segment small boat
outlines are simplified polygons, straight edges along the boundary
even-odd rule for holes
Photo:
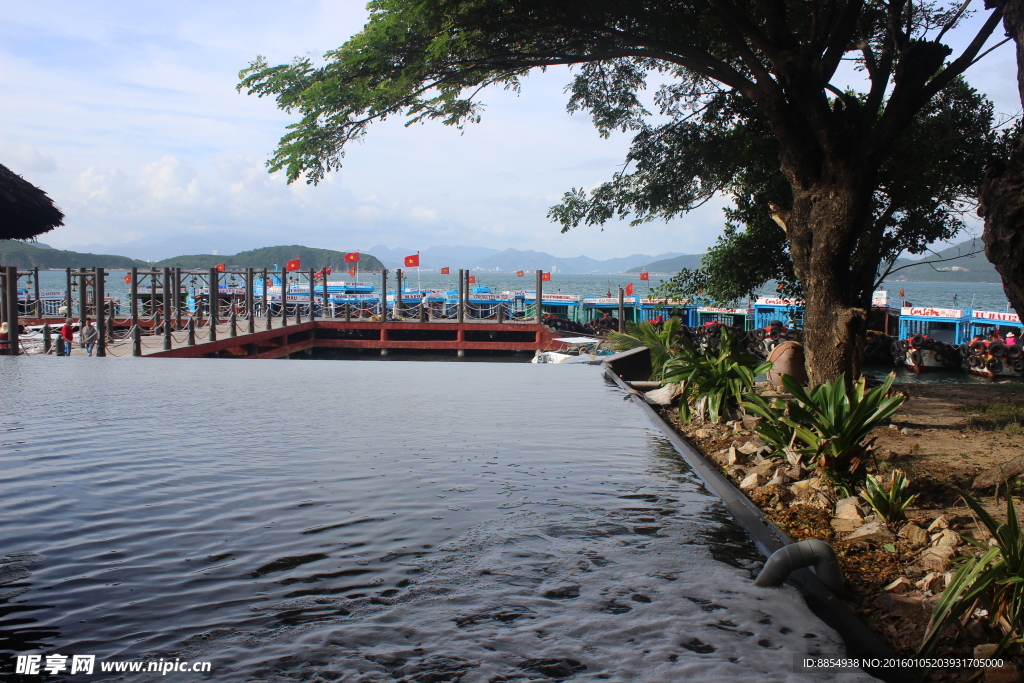
[[[991,379],[999,377],[1019,377],[1024,375],[1024,352],[1019,344],[1007,345],[1001,341],[991,341],[975,340],[968,345],[965,365],[968,373],[974,375]]]
[[[896,363],[905,365],[917,373],[930,369],[956,369],[962,366],[960,347],[954,344],[932,338],[920,333],[915,333],[908,338],[894,342],[894,359]]]
[[[601,362],[601,356],[610,355],[611,351],[601,348],[601,340],[588,337],[569,337],[567,338],[556,338],[555,341],[565,344],[568,348],[556,351],[552,350],[538,352],[531,361],[531,363],[575,363],[596,364]]]

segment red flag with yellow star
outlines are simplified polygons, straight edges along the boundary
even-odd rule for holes
[[[351,252],[345,254],[344,261],[348,263],[359,263],[359,256],[360,256],[359,252]]]
[[[287,261],[286,266],[286,271],[297,271],[301,269],[300,259],[291,260]]]
[[[420,264],[419,257],[418,252],[417,254],[404,257],[404,266],[409,268],[414,267],[418,267]]]
[[[440,270],[440,274],[450,274],[450,267],[442,267]]]

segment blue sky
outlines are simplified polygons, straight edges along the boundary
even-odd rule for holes
[[[367,15],[362,2],[291,0],[241,2],[6,2],[0,30],[0,161],[49,193],[67,213],[66,225],[41,238],[55,247],[118,243],[179,233],[236,236],[240,248],[291,243],[346,250],[381,245],[419,249],[443,243],[540,250],[562,256],[614,257],[633,253],[700,252],[712,244],[722,228],[721,202],[710,204],[678,221],[635,227],[623,223],[562,233],[544,215],[566,189],[601,183],[620,166],[629,142],[625,134],[601,140],[586,116],[565,113],[567,69],[556,69],[527,78],[521,95],[498,90],[486,93],[484,121],[461,132],[436,123],[406,127],[397,119],[372,127],[366,139],[349,150],[343,170],[314,187],[267,174],[263,164],[291,119],[271,102],[236,93],[237,72],[259,53],[278,64],[300,54],[318,57],[361,29]],[[995,100],[998,112],[1015,113],[1019,109],[1012,49],[1008,44],[971,69],[968,80]]]

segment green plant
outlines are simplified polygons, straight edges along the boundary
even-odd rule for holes
[[[660,379],[665,363],[680,348],[682,327],[680,318],[670,317],[659,327],[647,322],[638,324],[632,323],[627,323],[627,333],[609,332],[607,336],[611,346],[616,351],[624,351],[645,346],[650,350],[651,354],[652,379]]]
[[[904,399],[902,394],[889,395],[895,376],[891,374],[880,386],[867,392],[865,378],[860,378],[848,389],[842,375],[835,380],[806,391],[792,376],[782,375],[782,383],[796,400],[786,401],[784,410],[777,401],[771,406],[758,397],[748,396],[744,408],[763,416],[758,433],[780,448],[794,438],[803,445],[798,450],[820,469],[846,494],[864,475],[865,454],[871,450],[873,440],[868,440],[869,433],[898,410]],[[787,427],[793,431],[787,440]]]
[[[739,406],[745,392],[750,390],[757,375],[767,372],[771,367],[771,363],[761,361],[754,355],[740,352],[738,340],[727,330],[723,330],[718,350],[696,350],[687,340],[683,340],[678,355],[668,360],[664,365],[663,382],[681,382],[683,387],[680,405],[680,419],[689,423],[696,416],[717,423],[724,413]]]
[[[1004,634],[996,654],[1012,641],[1021,639],[1024,613],[1024,544],[1012,497],[1007,495],[1007,523],[999,523],[971,496],[964,494],[963,499],[992,536],[996,545],[988,547],[971,539],[966,540],[984,552],[979,556],[967,557],[954,575],[937,603],[929,623],[919,653],[929,657],[935,650],[943,634],[952,626],[973,613],[977,604],[988,610],[990,626],[1000,629]]]
[[[905,509],[916,499],[916,495],[909,495],[908,487],[909,482],[902,471],[896,469],[891,472],[889,484],[887,488],[882,484],[881,479],[869,474],[865,479],[865,488],[861,494],[873,509],[878,519],[887,525],[891,525],[906,518]]]
[[[754,393],[746,393],[742,407],[748,412],[762,417],[755,426],[755,430],[763,441],[772,446],[776,453],[782,453],[784,449],[793,445],[795,433],[792,425],[785,421],[786,405],[782,399],[776,398],[770,403],[760,396]]]

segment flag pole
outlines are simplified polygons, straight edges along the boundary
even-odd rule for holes
[[[419,256],[421,252],[417,251],[417,285],[421,298],[423,293],[422,290],[420,268],[420,261]]]

